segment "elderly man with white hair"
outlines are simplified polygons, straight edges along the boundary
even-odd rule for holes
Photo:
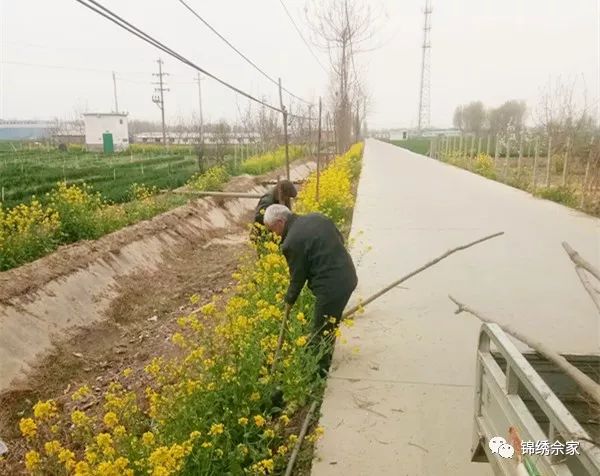
[[[344,309],[357,285],[357,277],[353,262],[344,245],[343,237],[331,219],[319,213],[312,213],[305,215],[295,215],[285,205],[274,204],[267,208],[264,217],[264,224],[270,231],[282,237],[281,248],[288,264],[290,275],[290,282],[285,298],[288,308],[294,305],[305,283],[316,297],[315,309],[312,325],[313,335],[322,337],[331,334],[339,322]],[[321,373],[325,374],[329,368],[332,354],[328,353],[320,361]],[[312,340],[318,342],[320,338]],[[334,318],[332,323],[329,318]]]

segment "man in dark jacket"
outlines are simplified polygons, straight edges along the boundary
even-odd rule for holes
[[[289,308],[294,305],[306,281],[316,300],[312,327],[313,341],[317,342],[327,335],[331,335],[337,326],[351,295],[358,283],[354,263],[345,247],[342,235],[331,220],[322,214],[315,213],[299,216],[294,214],[283,205],[270,205],[265,213],[264,223],[269,230],[281,236],[282,240],[281,248],[288,264],[290,275],[290,283],[284,300]],[[331,360],[331,354],[327,353],[320,362],[322,374],[328,370]],[[334,317],[334,322],[329,321]]]
[[[266,210],[270,205],[276,204],[280,204],[284,205],[291,210],[291,198],[295,198],[297,195],[297,191],[293,183],[287,180],[283,180],[278,182],[276,186],[270,191],[260,198],[255,211],[255,223],[262,225],[264,224],[263,218]]]

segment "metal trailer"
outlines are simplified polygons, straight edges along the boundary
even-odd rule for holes
[[[513,475],[600,476],[600,448],[589,441],[600,442],[600,409],[585,400],[572,380],[548,361],[535,352],[520,352],[505,332],[497,324],[483,324],[480,333],[477,355],[474,432],[472,450],[472,462],[490,462],[495,475]],[[578,455],[555,454],[545,455],[535,454],[526,457],[527,471],[514,458],[504,458],[492,452],[488,444],[491,438],[501,436],[509,442],[509,427],[514,427],[524,442],[539,441],[560,442],[579,441]],[[565,355],[565,358],[596,381],[600,381],[600,355]]]

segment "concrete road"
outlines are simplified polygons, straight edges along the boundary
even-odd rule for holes
[[[317,476],[427,475],[491,475],[488,465],[470,462],[473,415],[475,360],[479,322],[465,314],[456,317],[448,293],[503,322],[546,342],[562,352],[599,353],[600,345],[599,319],[589,296],[585,293],[560,242],[567,241],[590,262],[600,266],[600,220],[470,173],[379,141],[367,140],[352,232],[356,241],[353,250],[359,276],[358,297],[366,297],[447,250],[501,230],[505,235],[453,256],[405,283],[406,289],[396,289],[369,306],[352,328],[343,331],[348,343],[338,342],[320,420],[326,435],[318,445],[312,475]]]

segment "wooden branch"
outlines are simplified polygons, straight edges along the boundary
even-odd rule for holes
[[[317,406],[317,402],[315,400],[312,404],[307,414],[302,426],[301,431],[299,435],[294,448],[291,455],[285,472],[285,476],[291,476],[294,466],[296,460],[309,426],[312,416],[315,411]]]
[[[600,281],[600,271],[590,263],[585,260],[580,256],[578,252],[573,249],[566,241],[561,244],[575,265],[579,267],[584,269],[591,274]]]
[[[506,333],[522,342],[556,365],[579,385],[580,388],[594,400],[600,406],[600,385],[570,363],[562,356],[541,342],[534,340],[505,324],[500,324],[496,321],[483,315],[479,312],[460,302],[451,296],[448,298],[456,304],[458,308],[455,312],[456,315],[464,312],[469,313],[483,322],[497,324]]]
[[[561,244],[575,265],[575,270],[582,284],[594,303],[599,313],[600,313],[600,295],[590,282],[585,272],[588,272],[599,280],[600,280],[600,272],[592,265],[581,257],[578,252],[573,249],[566,241]]]
[[[346,318],[356,313],[360,309],[407,280],[441,261],[454,253],[467,249],[478,244],[502,235],[505,233],[503,232],[497,232],[499,233],[492,234],[467,244],[455,248],[448,251],[412,272],[406,275],[369,297],[358,305],[345,312],[342,317]]]
[[[251,193],[233,192],[207,191],[185,190],[175,190],[171,192],[177,194],[189,195],[222,197],[223,198],[242,198],[259,199],[263,196],[260,194]]]
[[[576,266],[575,270],[582,284],[594,303],[600,315],[600,295],[594,288],[590,282],[583,268]]]
[[[291,310],[291,307],[287,306],[286,307],[285,313],[281,323],[277,346],[275,353],[274,359],[271,368],[271,374],[273,374],[276,368],[279,358],[280,353],[283,345],[284,336]]]

